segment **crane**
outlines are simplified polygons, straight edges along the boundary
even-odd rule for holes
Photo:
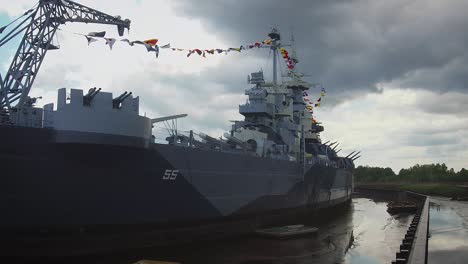
[[[112,16],[69,0],[39,0],[38,4],[23,15],[26,18],[0,40],[0,47],[15,37],[22,32],[25,32],[19,47],[7,72],[4,77],[0,76],[0,114],[5,115],[13,108],[21,108],[35,101],[31,99],[28,95],[42,63],[48,50],[52,50],[60,48],[51,43],[54,36],[60,25],[69,22],[94,23],[103,24],[116,25],[120,36],[124,35],[124,30],[130,28],[130,20],[126,19],[124,20],[119,16]]]

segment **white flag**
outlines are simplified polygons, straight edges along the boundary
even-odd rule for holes
[[[105,38],[106,42],[106,45],[109,45],[110,49],[112,50],[114,43],[115,45],[116,39],[114,38]]]
[[[88,42],[88,47],[92,42],[96,42],[98,40],[96,38],[85,36]]]

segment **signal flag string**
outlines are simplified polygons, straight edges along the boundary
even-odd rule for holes
[[[189,49],[185,48],[172,47],[170,43],[160,46],[157,45],[159,41],[157,38],[153,38],[146,40],[135,40],[133,41],[126,38],[118,40],[132,46],[136,45],[134,44],[142,45],[146,48],[148,52],[155,52],[157,58],[158,58],[160,49],[169,49],[173,51],[183,52],[187,52],[186,57],[189,57],[196,54],[205,58],[209,55],[220,54],[224,54],[226,55],[231,52],[240,52],[253,49],[266,47],[270,47],[272,43],[272,39],[266,39],[263,41],[245,45],[241,45],[238,47],[233,47],[221,49],[221,48],[202,49],[196,48]],[[85,37],[89,47],[93,42],[97,42],[101,39],[104,40],[106,45],[112,50],[117,41],[119,41],[115,38],[105,38],[106,32],[102,31],[103,32],[90,32],[87,34],[74,33]],[[294,70],[297,60],[288,56],[290,55],[284,47],[280,47],[279,50],[282,57],[285,61],[289,70]]]

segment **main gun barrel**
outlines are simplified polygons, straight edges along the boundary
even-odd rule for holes
[[[350,157],[352,159],[361,153],[361,151],[358,152],[354,154]]]

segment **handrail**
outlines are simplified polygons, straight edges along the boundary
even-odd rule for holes
[[[391,263],[395,263],[427,264],[428,254],[428,245],[429,223],[429,197],[419,194],[411,192],[405,192],[408,194],[419,197],[424,199],[424,203],[418,212],[414,217],[402,242],[400,246],[400,251],[396,253],[396,260]]]
[[[427,264],[428,248],[429,222],[429,199],[430,198],[426,197],[421,213],[420,220],[415,233],[413,245],[409,255],[407,263],[416,264]]]

